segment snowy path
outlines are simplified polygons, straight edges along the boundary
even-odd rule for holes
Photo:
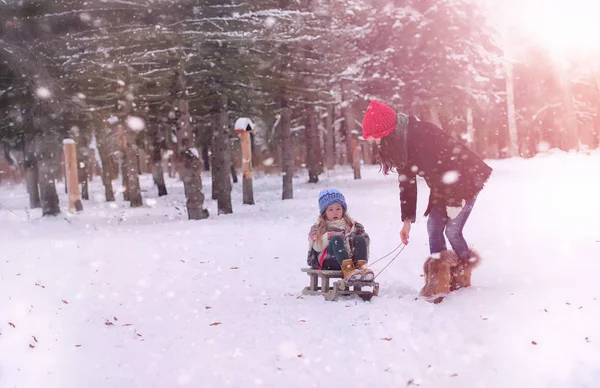
[[[234,215],[216,217],[216,205],[209,200],[210,220],[186,222],[181,182],[170,181],[170,196],[157,198],[149,177],[142,177],[147,206],[133,211],[120,202],[110,205],[102,202],[100,181],[92,182],[92,201],[84,201],[84,214],[41,220],[37,211],[25,212],[28,201],[23,187],[0,187],[0,204],[13,210],[0,209],[0,388],[151,387],[322,387],[327,386],[374,387],[600,387],[600,292],[596,286],[600,275],[600,153],[589,156],[560,154],[527,160],[490,161],[495,171],[486,189],[480,196],[465,230],[468,241],[483,255],[485,262],[473,275],[474,288],[457,291],[438,306],[414,299],[423,283],[422,264],[428,252],[424,218],[419,218],[405,252],[380,276],[380,296],[367,303],[352,298],[330,303],[319,297],[300,297],[308,278],[298,269],[305,264],[307,230],[317,215],[316,193],[324,187],[337,187],[345,193],[351,216],[364,223],[372,239],[372,258],[382,257],[398,244],[399,208],[396,177],[381,177],[376,166],[365,167],[362,181],[353,181],[348,170],[337,170],[315,185],[308,185],[303,174],[295,180],[295,200],[280,201],[280,176],[255,179],[255,206],[241,206],[241,183],[234,187]],[[418,211],[422,214],[428,192],[421,180]]]

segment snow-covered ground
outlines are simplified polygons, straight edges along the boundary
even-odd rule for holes
[[[309,280],[299,269],[305,265],[308,229],[317,216],[317,192],[324,187],[338,187],[347,197],[350,214],[365,225],[372,239],[372,260],[381,257],[398,245],[399,215],[398,191],[395,176],[382,177],[376,166],[364,166],[362,180],[353,180],[350,171],[343,168],[321,176],[321,183],[309,185],[303,171],[294,181],[294,200],[281,201],[281,177],[255,178],[255,206],[241,205],[241,183],[234,186],[234,215],[216,216],[216,203],[208,201],[210,220],[186,221],[182,183],[168,180],[169,196],[158,198],[149,176],[142,177],[146,207],[131,210],[124,202],[104,203],[99,178],[92,183],[92,200],[83,202],[84,212],[74,216],[66,215],[66,196],[61,193],[62,217],[41,220],[39,210],[27,211],[28,200],[23,186],[0,188],[0,387],[20,388],[243,387],[486,387],[600,387],[600,158],[600,153],[590,155],[557,153],[528,160],[515,159],[489,162],[494,168],[493,177],[479,197],[465,231],[469,243],[484,256],[484,264],[473,273],[473,288],[456,292],[438,306],[414,299],[423,283],[422,266],[428,252],[424,217],[413,228],[410,244],[380,277],[380,295],[367,303],[352,297],[328,303],[320,297],[303,297],[300,292]],[[418,210],[422,215],[428,192],[421,180]],[[210,179],[205,175],[205,193],[210,193]],[[386,259],[374,266],[376,273],[386,264]]]

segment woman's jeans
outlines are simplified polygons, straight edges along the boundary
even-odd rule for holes
[[[458,215],[453,219],[449,218],[446,213],[445,205],[434,205],[428,217],[427,228],[429,239],[430,253],[435,254],[447,249],[444,232],[458,258],[462,260],[469,260],[469,249],[466,241],[463,235],[463,228],[472,210],[476,197],[466,201],[465,205]]]

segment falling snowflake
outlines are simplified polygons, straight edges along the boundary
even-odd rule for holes
[[[127,126],[132,130],[136,132],[139,132],[145,129],[145,123],[143,119],[135,116],[128,116],[126,120]]]
[[[270,16],[266,18],[264,23],[265,25],[265,27],[269,28],[273,27],[276,23],[276,19],[273,17]]]
[[[268,167],[273,165],[274,163],[274,158],[270,157],[266,159],[262,162],[263,165]]]
[[[88,22],[92,20],[90,14],[84,12],[79,15],[81,21],[86,22]]]
[[[199,159],[200,157],[198,150],[195,148],[190,148],[189,147],[188,152],[196,158]]]
[[[448,171],[443,175],[442,180],[443,183],[448,185],[453,184],[457,182],[460,176],[460,172],[453,170],[449,171]]]
[[[48,88],[44,87],[38,87],[35,91],[36,96],[39,98],[44,99],[48,99],[52,97],[52,94]]]
[[[538,152],[547,152],[550,148],[550,144],[547,142],[543,141],[539,143],[538,142],[537,148]]]

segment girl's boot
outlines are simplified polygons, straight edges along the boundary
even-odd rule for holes
[[[342,262],[341,266],[344,280],[347,281],[353,281],[360,280],[361,278],[361,272],[355,268],[353,261],[351,259],[347,259]]]
[[[373,271],[367,267],[367,261],[365,260],[358,260],[356,264],[356,268],[360,271],[361,275],[361,280],[369,282],[373,280],[375,276]]]

